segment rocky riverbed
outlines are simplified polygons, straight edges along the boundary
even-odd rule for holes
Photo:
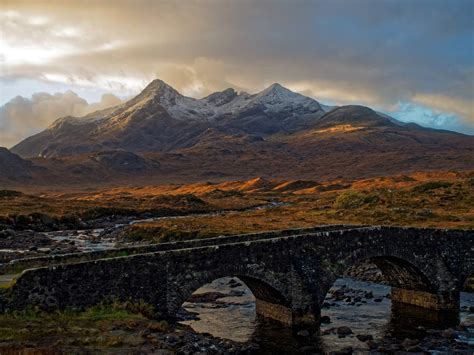
[[[169,212],[170,215],[154,215],[148,212],[127,216],[115,215],[75,222],[75,224],[55,224],[48,220],[39,219],[31,225],[32,229],[16,228],[6,225],[0,225],[0,264],[16,259],[32,257],[111,249],[133,245],[142,245],[148,243],[144,241],[131,241],[124,232],[126,227],[135,224],[167,219],[175,219],[184,218],[195,215],[204,216],[214,216],[241,211],[257,210],[274,208],[286,204],[281,202],[272,202],[238,210],[233,209],[194,214],[178,214]],[[69,226],[75,229],[61,229]]]
[[[7,262],[16,259],[49,255],[55,255],[72,253],[112,249],[116,247],[117,243],[115,239],[102,235],[103,229],[74,230],[70,230],[46,232],[39,232],[31,230],[16,231],[10,229],[0,230],[0,263]]]
[[[339,279],[327,295],[322,312],[322,324],[320,330],[308,329],[294,331],[263,320],[256,316],[254,298],[250,291],[237,279],[223,278],[201,288],[183,305],[185,311],[182,323],[188,325],[198,332],[212,334],[218,337],[231,339],[238,342],[251,341],[259,346],[257,353],[267,354],[284,353],[380,353],[400,351],[434,353],[439,354],[452,352],[470,354],[474,352],[474,295],[462,293],[461,324],[457,326],[446,321],[435,322],[420,309],[410,310],[397,308],[390,300],[390,286],[358,281],[349,278]]]

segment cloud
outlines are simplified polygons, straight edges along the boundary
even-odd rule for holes
[[[471,124],[474,128],[474,101],[469,100],[446,96],[433,94],[418,94],[413,97],[413,102],[430,107],[431,107],[440,112],[451,112],[463,118],[466,124]]]
[[[400,120],[406,122],[416,122],[424,126],[440,129],[446,129],[467,134],[474,134],[474,123],[461,119],[459,116],[451,114],[446,114],[442,112],[423,105],[419,105],[408,103],[400,103],[396,109],[396,110],[387,113]]]
[[[112,94],[103,94],[100,102],[90,104],[75,93],[71,91],[66,91],[68,92],[51,94],[42,92],[33,94],[31,98],[26,98],[19,95],[4,105],[0,107],[0,146],[4,146],[9,147],[17,143],[21,140],[44,129],[55,120],[58,118],[68,116],[81,116],[90,112],[117,105],[121,103],[121,100]]]
[[[317,99],[340,103],[361,103],[388,110],[402,102],[423,104],[441,112],[458,115],[467,123],[472,123],[472,109],[459,109],[459,105],[441,104],[444,98],[466,103],[474,101],[474,84],[472,8],[472,0],[453,0],[383,1],[371,0],[269,1],[147,1],[143,0],[89,1],[7,1],[0,18],[3,34],[0,39],[1,80],[23,78],[103,89],[121,95],[136,93],[154,78],[159,77],[187,95],[198,97],[230,86],[253,93],[274,82],[279,82],[291,88],[303,90]]]

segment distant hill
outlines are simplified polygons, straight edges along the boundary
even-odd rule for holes
[[[138,96],[121,105],[84,116],[60,118],[44,131],[26,139],[11,149],[13,153],[32,160],[35,165],[43,167],[56,177],[70,182],[99,179],[123,179],[132,176],[136,182],[141,176],[145,181],[160,180],[222,180],[231,178],[272,177],[295,179],[355,178],[415,171],[474,169],[474,137],[453,132],[426,128],[412,123],[404,123],[363,106],[326,107],[313,99],[291,91],[276,83],[256,94],[238,93],[231,88],[200,99],[185,97],[161,80],[154,80]]]
[[[31,161],[25,160],[15,154],[11,152],[6,148],[0,146],[0,182],[13,181],[19,181],[23,182],[28,180],[32,178],[32,175],[37,169]]]

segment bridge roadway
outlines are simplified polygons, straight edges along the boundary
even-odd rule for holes
[[[321,306],[327,292],[337,278],[341,277],[348,268],[370,262],[378,266],[387,282],[392,286],[392,301],[405,303],[438,311],[458,312],[459,308],[459,293],[468,277],[474,274],[474,231],[373,226],[323,226],[313,228],[276,231],[161,244],[108,251],[19,260],[0,267],[0,272],[7,273],[24,269],[13,284],[0,295],[0,310],[19,309],[35,304],[46,309],[89,306],[109,299],[127,299],[142,300],[154,306],[158,316],[171,318],[196,289],[220,277],[237,276],[248,286],[256,298],[257,314],[289,325],[318,324]]]

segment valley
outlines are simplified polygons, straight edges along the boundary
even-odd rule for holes
[[[1,307],[6,307],[18,281],[30,272],[46,272],[147,255],[180,252],[179,246],[223,244],[232,236],[273,231],[262,236],[297,233],[301,228],[314,230],[414,227],[467,234],[474,229],[474,137],[405,123],[363,106],[323,106],[317,101],[275,84],[255,94],[238,93],[231,88],[200,99],[186,97],[159,79],[154,81],[134,98],[118,106],[77,117],[60,118],[42,132],[0,152],[0,296]],[[251,278],[219,278],[199,289],[180,308],[176,318],[166,317],[142,299],[108,299],[88,307],[68,307],[49,312],[38,306],[0,314],[0,351],[74,351],[121,352],[133,351],[173,353],[251,353],[272,354],[284,348],[287,353],[310,353],[337,350],[343,353],[392,350],[421,351],[455,349],[468,353],[472,347],[472,297],[462,292],[460,308],[461,324],[446,320],[432,323],[432,311],[409,313],[410,322],[403,322],[410,307],[391,300],[385,267],[399,276],[416,272],[404,265],[395,266],[389,264],[365,264],[338,271],[339,278],[324,299],[320,329],[283,327],[259,315],[257,295],[262,297]],[[474,280],[470,275],[460,291],[472,291]],[[90,287],[90,295],[101,291],[102,287]],[[81,280],[97,278],[105,269]],[[373,314],[363,327],[366,312]],[[234,320],[221,323],[226,315]],[[141,270],[148,273],[152,264]]]
[[[71,227],[96,228],[106,225],[105,218],[117,219],[144,219],[158,216],[196,214],[182,220],[192,228],[193,221],[206,231],[222,234],[232,234],[258,231],[267,226],[269,230],[308,226],[314,224],[332,224],[337,223],[364,224],[405,225],[429,227],[473,228],[473,212],[470,208],[473,202],[473,172],[434,172],[388,176],[353,180],[341,179],[325,181],[305,180],[283,180],[259,178],[212,183],[172,184],[129,187],[104,187],[89,188],[84,191],[57,187],[53,189],[25,187],[23,191],[3,190],[1,194],[0,220],[4,228],[48,230],[65,229],[69,222]],[[225,215],[226,225],[222,224],[218,216],[204,216],[201,221],[199,215],[228,210],[239,220],[247,219],[244,224],[233,226],[229,217]],[[276,202],[283,204],[277,208],[246,210]],[[217,230],[213,230],[214,219]],[[266,221],[259,224],[259,218]]]

